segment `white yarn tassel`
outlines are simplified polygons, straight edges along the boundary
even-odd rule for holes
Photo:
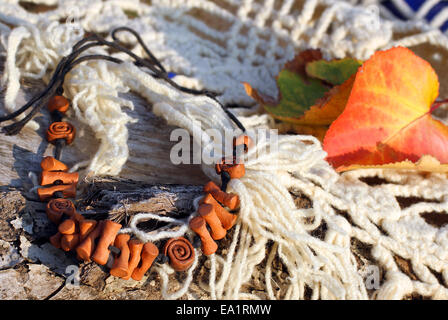
[[[5,72],[3,78],[3,82],[6,82],[7,86],[5,97],[5,106],[7,110],[11,112],[17,110],[15,102],[20,88],[20,71],[16,64],[16,54],[19,46],[23,39],[29,38],[30,34],[25,27],[20,27],[13,30],[9,35],[7,43],[7,56],[5,68]]]
[[[386,277],[386,282],[382,286],[380,290],[376,294],[376,298],[379,300],[399,300],[403,299],[407,295],[413,293],[413,285],[411,280],[401,272],[387,272]]]
[[[119,94],[127,91],[117,74],[114,70],[117,66],[112,63],[104,61],[99,61],[80,66],[74,69],[66,79],[65,86],[66,90],[72,98],[72,106],[77,118],[82,122],[90,126],[94,132],[96,137],[100,142],[99,148],[95,155],[91,158],[87,171],[91,174],[96,175],[117,175],[120,171],[127,159],[129,154],[127,142],[128,138],[128,131],[125,125],[136,121],[127,115],[121,108],[126,107],[133,109],[133,105],[131,101],[118,97]]]
[[[359,284],[360,277],[352,267],[350,276],[337,265],[350,263],[350,250],[344,250],[338,245],[330,245],[309,235],[302,219],[306,216],[310,217],[310,212],[305,212],[297,209],[288,190],[290,179],[288,171],[299,173],[311,170],[317,171],[324,162],[325,153],[320,150],[319,143],[314,138],[297,136],[279,136],[277,149],[273,152],[269,141],[260,141],[250,152],[258,156],[245,164],[247,174],[239,180],[232,180],[229,185],[229,190],[238,194],[241,200],[240,221],[243,225],[243,233],[239,243],[240,247],[232,264],[229,280],[226,284],[227,298],[238,299],[241,286],[249,280],[255,266],[264,258],[266,240],[270,239],[279,244],[282,259],[291,275],[292,296],[303,297],[304,285],[313,286],[317,277],[322,286],[327,287],[327,297],[343,299],[349,297],[366,298],[366,293]],[[189,109],[184,104],[176,108],[167,102],[153,105],[154,113],[165,118],[170,124],[185,128],[192,134],[200,129],[192,119],[198,118],[202,110],[192,103]],[[220,113],[221,109],[207,107],[209,117],[214,118],[216,113]],[[344,288],[354,280],[357,286],[351,286],[349,291]],[[324,266],[328,269],[325,273],[316,270]],[[315,142],[306,146],[301,139]],[[297,281],[301,278],[301,285],[297,288]],[[303,273],[310,275],[303,280]],[[313,217],[319,221],[319,216]],[[151,87],[149,83],[144,87]],[[258,245],[251,245],[252,241]],[[148,82],[153,81],[147,77]]]

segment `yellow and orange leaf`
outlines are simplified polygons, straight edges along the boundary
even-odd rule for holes
[[[344,168],[349,168],[388,164],[406,161],[416,162],[425,155],[430,155],[443,164],[448,163],[448,127],[439,121],[431,117],[431,107],[438,95],[439,85],[437,75],[428,62],[420,58],[407,48],[397,47],[384,51],[379,51],[363,64],[358,71],[346,106],[343,112],[331,125],[324,139],[324,150],[328,152],[327,160],[340,171]]]

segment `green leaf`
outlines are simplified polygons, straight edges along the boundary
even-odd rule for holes
[[[346,81],[351,75],[356,73],[358,69],[362,64],[362,61],[354,59],[348,58],[344,58],[346,59],[328,61],[324,60],[319,60],[307,63],[306,68],[306,72],[310,77],[320,79],[334,85],[340,85]]]
[[[283,70],[278,74],[277,82],[280,93],[280,99],[276,105],[270,105],[266,104],[265,107],[268,112],[279,118],[296,118],[302,116],[309,108],[315,104],[318,99],[324,97],[324,95],[330,88],[322,83],[322,81],[315,79],[305,79],[302,75],[287,70]]]

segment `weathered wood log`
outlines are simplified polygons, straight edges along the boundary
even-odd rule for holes
[[[82,200],[78,201],[78,208],[88,216],[90,212],[99,217],[106,217],[117,220],[127,222],[134,214],[141,213],[151,213],[178,218],[182,218],[189,215],[194,209],[192,200],[202,194],[202,186],[184,185],[150,185],[139,182],[109,177],[111,178],[103,178],[98,181],[93,181],[86,186],[87,193],[84,195]],[[147,225],[146,229],[152,229],[156,226]]]

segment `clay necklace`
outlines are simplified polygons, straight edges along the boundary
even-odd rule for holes
[[[0,118],[0,122],[11,120],[31,109],[21,120],[2,128],[2,132],[8,135],[17,134],[34,115],[46,104],[53,120],[46,133],[46,140],[55,145],[55,155],[43,158],[41,165],[40,187],[36,190],[40,201],[47,202],[46,211],[48,219],[58,226],[58,232],[49,239],[52,245],[65,251],[75,251],[79,260],[93,261],[100,265],[108,265],[113,276],[140,281],[154,263],[168,263],[175,271],[184,271],[190,268],[195,258],[195,247],[200,247],[203,254],[208,255],[215,253],[218,248],[216,241],[223,239],[236,222],[239,205],[239,197],[235,194],[225,192],[230,179],[238,179],[245,175],[245,169],[238,156],[237,149],[246,153],[252,145],[251,139],[245,134],[246,130],[239,120],[220,103],[215,93],[204,90],[190,89],[179,85],[171,79],[171,75],[145,45],[142,39],[134,30],[127,27],[121,27],[113,30],[111,34],[113,41],[108,41],[96,34],[92,34],[77,42],[68,56],[63,57],[57,66],[46,88],[16,111]],[[75,127],[63,119],[70,106],[70,102],[64,96],[63,86],[65,75],[80,63],[91,60],[105,60],[120,64],[122,60],[108,55],[96,54],[79,55],[88,49],[96,46],[105,46],[125,53],[133,59],[136,66],[148,68],[152,76],[168,83],[175,88],[186,93],[196,95],[204,95],[217,102],[234,124],[243,131],[243,135],[233,139],[233,154],[229,157],[225,157],[215,165],[216,172],[221,178],[221,186],[216,185],[212,180],[203,187],[204,196],[200,200],[197,214],[189,222],[189,227],[196,235],[192,241],[184,237],[169,238],[160,248],[152,242],[143,242],[125,233],[120,233],[123,224],[108,219],[104,220],[87,219],[77,211],[71,199],[75,198],[79,174],[68,172],[69,168],[60,161],[63,148],[72,143],[76,135]],[[139,57],[118,42],[116,34],[123,31],[132,33],[149,57],[145,59]]]

